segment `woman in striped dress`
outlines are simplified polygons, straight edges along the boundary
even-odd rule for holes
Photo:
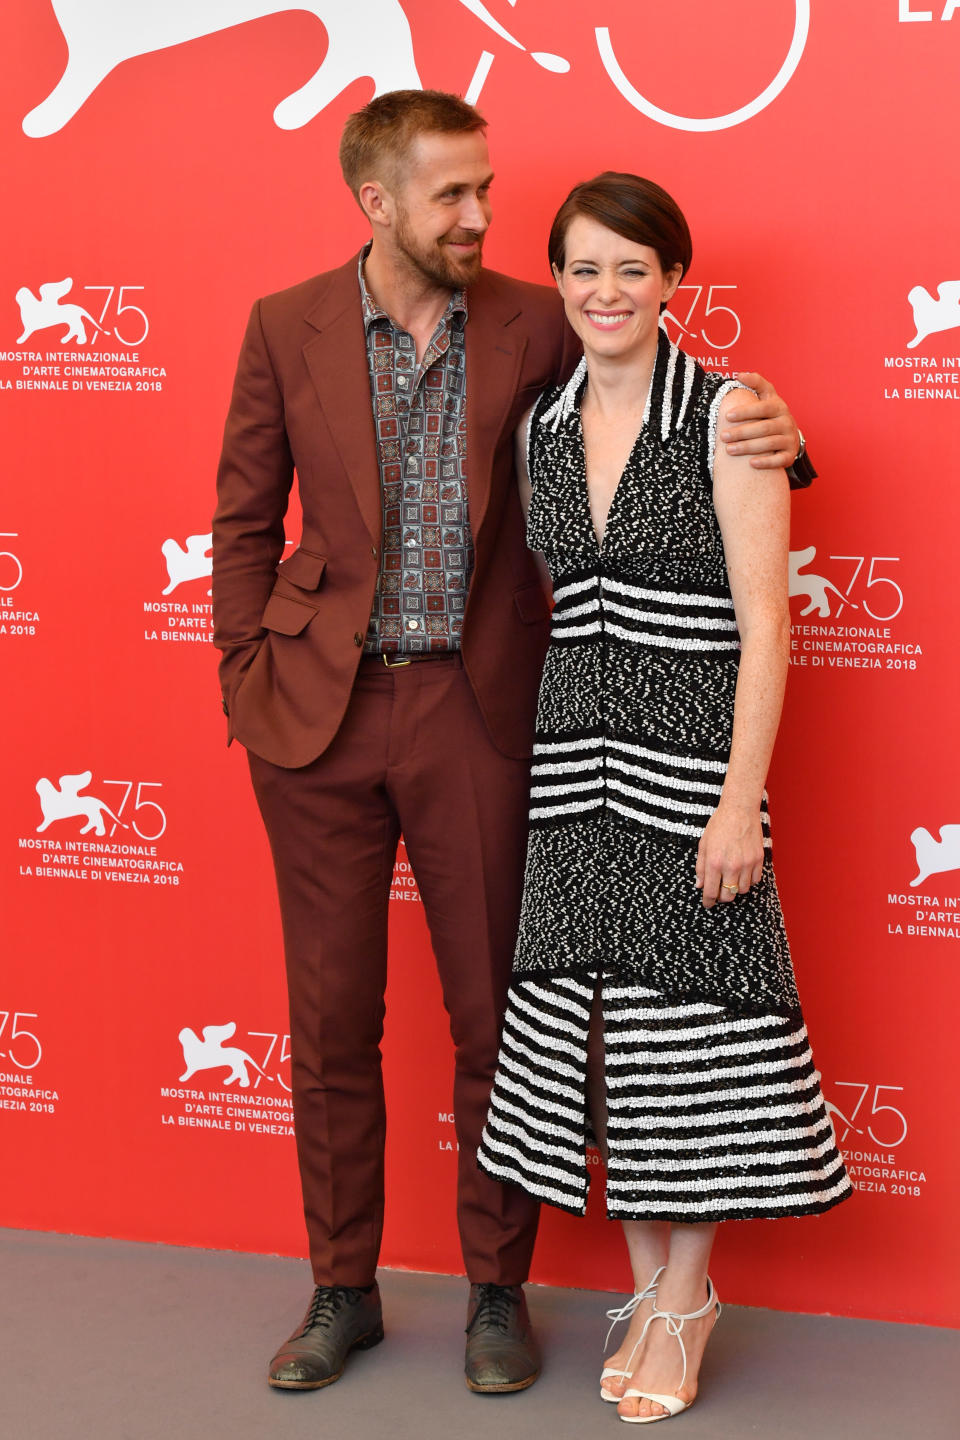
[[[779,719],[787,666],[788,486],[783,471],[759,472],[714,444],[736,403],[736,384],[707,373],[670,343],[659,319],[691,261],[690,235],[678,206],[658,186],[634,176],[607,173],[571,191],[550,232],[550,259],[568,318],[584,344],[584,361],[566,387],[545,392],[521,428],[520,465],[530,546],[544,555],[556,603],[538,710],[524,902],[499,1066],[478,1161],[485,1171],[563,1209],[583,1213],[588,1185],[585,1149],[592,1131],[607,1161],[607,1215],[623,1221],[635,1284],[627,1335],[602,1374],[601,1392],[631,1424],[664,1419],[693,1403],[702,1352],[719,1310],[706,1268],[718,1221],[810,1214],[826,1210],[852,1193],[823,1101],[801,1013],[773,872],[765,782]]]

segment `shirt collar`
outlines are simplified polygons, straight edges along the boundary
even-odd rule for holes
[[[384,321],[389,325],[393,324],[388,314],[375,302],[365,282],[364,266],[372,246],[372,242],[368,242],[361,252],[358,261],[358,275],[364,327],[367,333],[375,322]],[[468,317],[468,311],[466,291],[459,288],[452,293],[443,317],[444,321],[456,321],[462,329]]]

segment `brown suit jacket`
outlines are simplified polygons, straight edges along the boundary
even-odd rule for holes
[[[218,503],[213,522],[213,611],[228,734],[268,761],[290,769],[311,763],[331,743],[345,712],[362,653],[380,562],[382,510],[364,331],[355,257],[342,267],[255,303],[240,355],[218,474]],[[530,754],[538,684],[549,631],[548,607],[526,544],[514,464],[513,429],[543,387],[569,374],[579,349],[554,291],[485,270],[469,292],[466,332],[468,501],[476,555],[461,640],[464,666],[493,742],[505,755],[523,759]],[[283,523],[295,470],[304,520],[301,543],[285,559]]]

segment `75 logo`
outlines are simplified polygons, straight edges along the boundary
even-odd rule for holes
[[[95,795],[83,793],[93,780],[92,771],[60,776],[56,786],[47,777],[41,777],[35,786],[40,802],[42,818],[36,832],[42,833],[56,822],[73,819],[85,821],[79,833],[113,837],[118,827],[131,830],[144,841],[157,841],[167,830],[167,815],[155,795],[162,787],[162,782],[105,779],[100,782],[101,787],[116,786],[120,791],[115,812],[106,802]],[[129,815],[129,821],[123,818],[125,813]]]
[[[676,344],[683,344],[686,339],[695,340],[699,338],[712,350],[727,350],[736,344],[742,332],[742,325],[738,313],[729,305],[714,302],[714,292],[736,291],[738,287],[732,284],[716,284],[708,286],[688,284],[677,287],[673,304],[677,314],[669,307],[663,314],[663,322],[672,322],[677,328]],[[692,298],[687,305],[687,298],[692,292]],[[692,328],[695,322],[700,329]],[[700,305],[705,293],[704,305]]]
[[[834,1082],[837,1089],[849,1089],[856,1094],[844,1099],[844,1110],[827,1101],[826,1107],[834,1127],[837,1143],[843,1146],[850,1134],[865,1135],[881,1149],[893,1149],[903,1143],[908,1133],[907,1119],[899,1108],[882,1097],[903,1092],[904,1086],[874,1085],[858,1082]],[[868,1099],[870,1103],[869,1109],[865,1109]]]
[[[799,614],[804,617],[815,612],[821,618],[839,618],[846,607],[862,611],[873,620],[883,623],[893,620],[901,613],[904,603],[903,590],[889,572],[889,567],[900,564],[900,557],[832,554],[826,559],[839,565],[832,569],[837,581],[808,568],[816,557],[816,547],[811,545],[803,549],[789,551],[789,596],[803,598],[806,602]],[[855,592],[860,598],[854,601]]]
[[[15,1068],[24,1071],[34,1070],[41,1060],[43,1052],[40,1040],[30,1029],[22,1024],[23,1020],[34,1021],[40,1018],[36,1012],[12,1012],[0,1010],[0,1043],[6,1048],[0,1049],[0,1062],[5,1061]]]

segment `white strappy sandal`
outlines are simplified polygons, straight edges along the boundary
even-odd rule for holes
[[[660,1266],[644,1289],[635,1293],[622,1308],[610,1310],[606,1314],[611,1323],[604,1341],[604,1354],[609,1344],[610,1337],[617,1323],[630,1319],[643,1301],[649,1299],[655,1300],[659,1278],[666,1267]],[[600,1399],[609,1403],[618,1403],[622,1397],[611,1392],[605,1388],[604,1381],[611,1378],[628,1378],[631,1372],[629,1368],[640,1342],[631,1351],[626,1370],[604,1368],[601,1375]]]
[[[722,1310],[712,1282],[707,1276],[708,1298],[704,1306],[694,1312],[683,1313],[659,1310],[654,1297],[652,1313],[646,1322],[638,1346],[642,1343],[653,1320],[665,1319],[668,1333],[677,1337],[683,1359],[683,1370],[678,1389],[683,1388],[687,1371],[687,1356],[682,1334],[685,1321],[701,1318],[715,1308],[718,1319]],[[654,1393],[628,1387],[621,1398],[644,1398],[662,1406],[667,1413],[644,1416],[632,1416],[620,1415],[619,1419],[627,1423],[650,1423],[675,1416],[689,1408],[693,1401],[685,1402],[676,1395]]]

